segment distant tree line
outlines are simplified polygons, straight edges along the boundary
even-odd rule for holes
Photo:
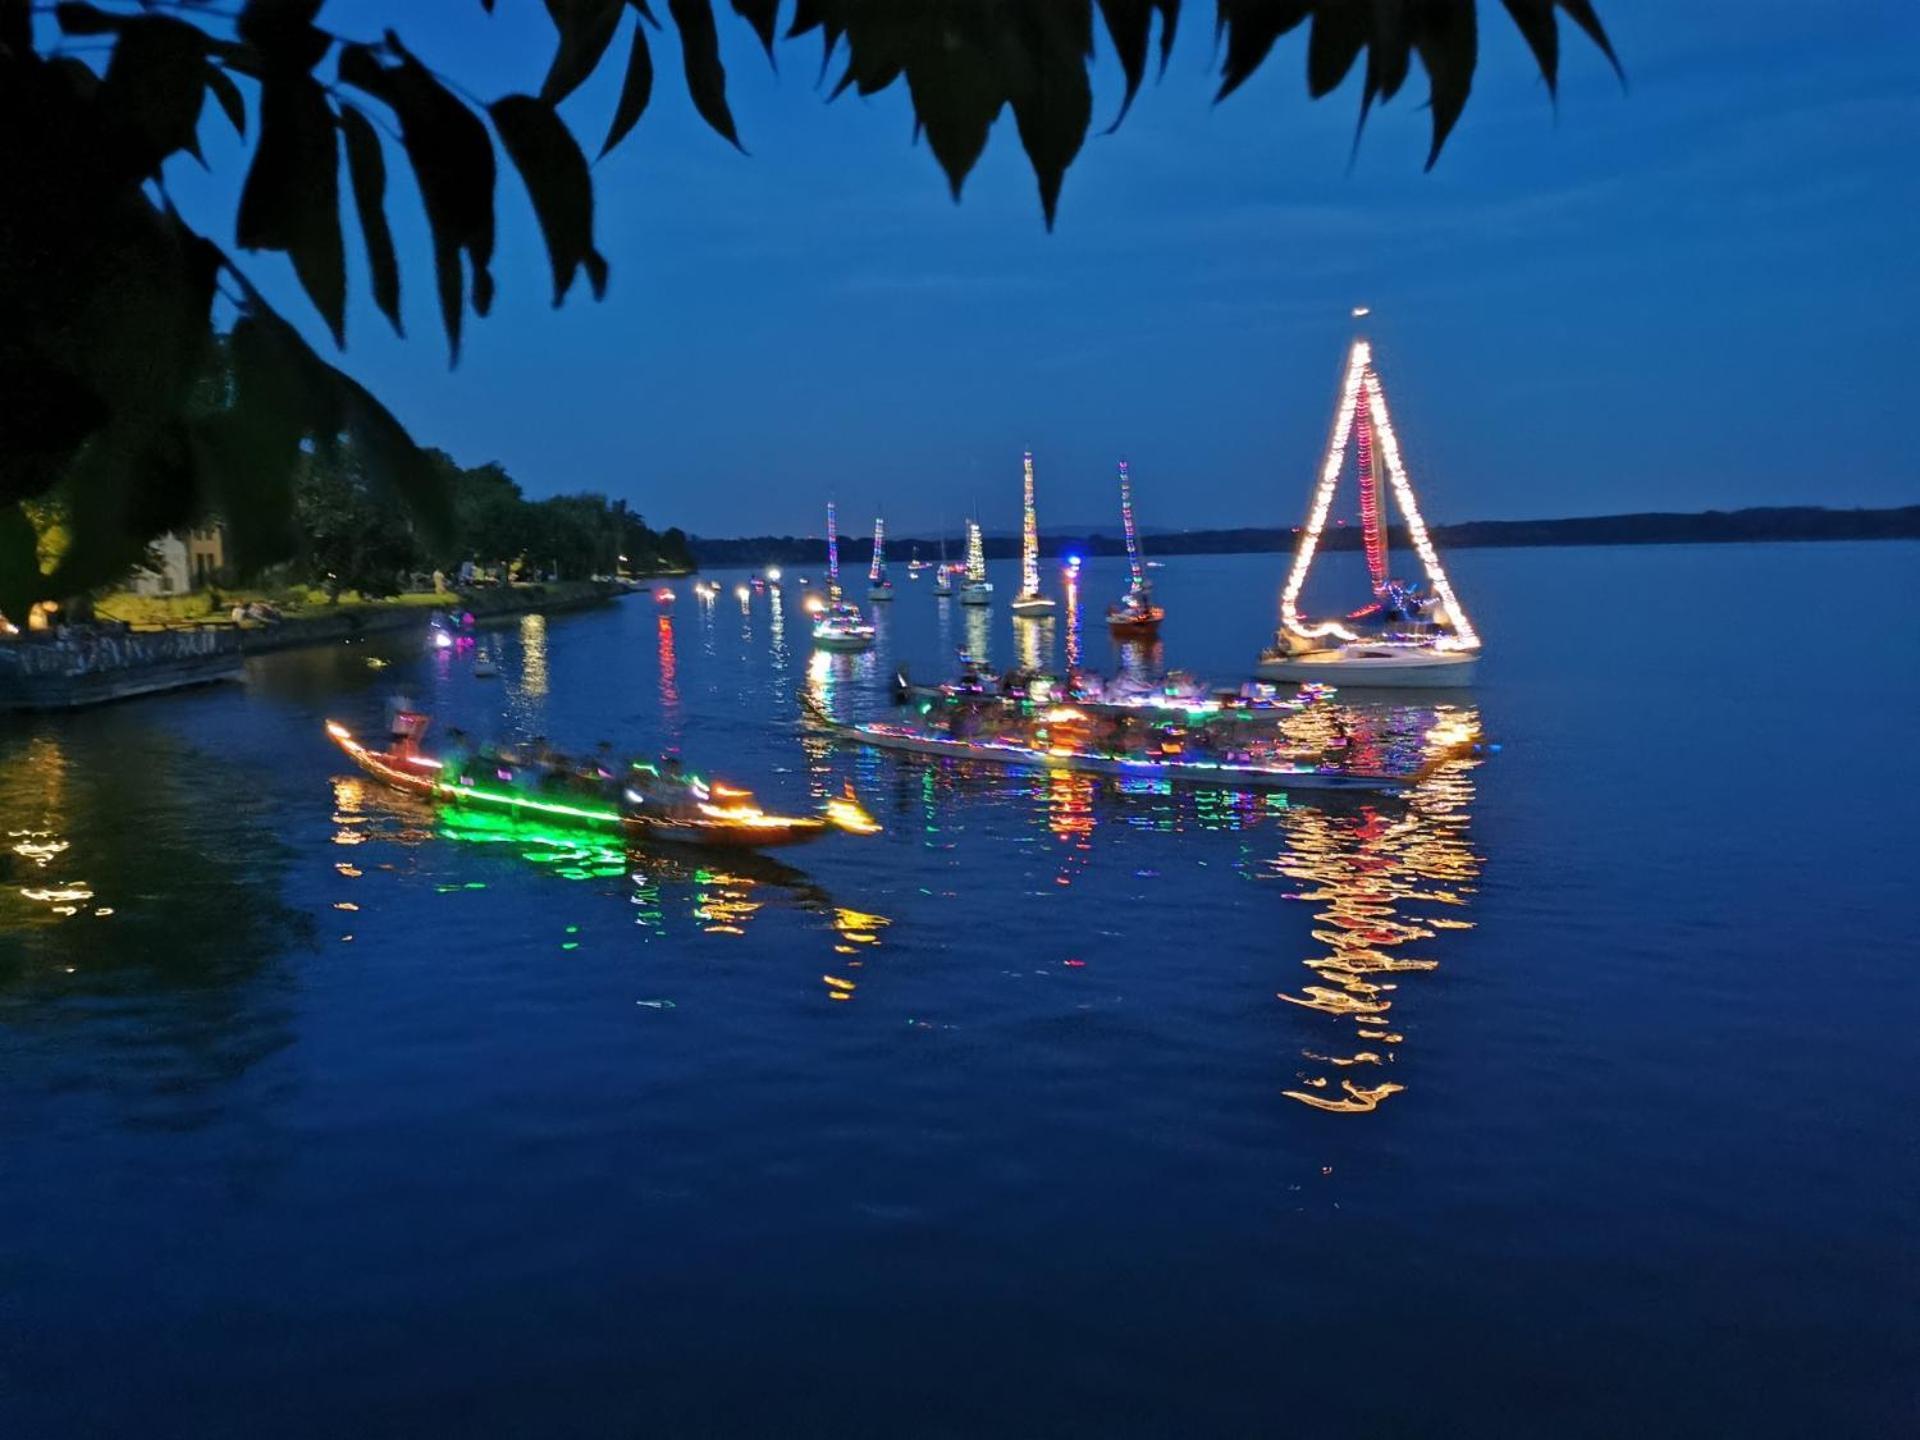
[[[621,573],[650,574],[691,569],[693,562],[686,535],[676,527],[658,533],[624,501],[589,492],[530,501],[514,478],[496,461],[464,469],[442,450],[425,451],[451,501],[451,520],[438,535],[415,524],[409,507],[383,483],[351,442],[309,455],[294,483],[292,567],[298,578],[331,588],[383,594],[398,587],[406,576],[440,570],[453,578],[465,561],[502,578],[542,576],[577,579]]]
[[[1466,522],[1428,527],[1435,541],[1447,548],[1840,540],[1920,539],[1920,505],[1882,508],[1764,507],[1691,513],[1650,512],[1560,519]],[[762,536],[736,539],[693,538],[692,547],[699,564],[714,568],[767,564],[825,564],[827,544],[820,537]],[[1239,527],[1148,534],[1143,542],[1147,555],[1290,552],[1296,531],[1278,527]],[[1094,533],[1084,537],[1040,536],[1042,554],[1123,555],[1124,541],[1116,534]],[[1323,532],[1319,548],[1326,550],[1360,550],[1361,527],[1333,525]],[[871,558],[871,539],[842,536],[840,542],[841,564],[865,566]],[[892,564],[918,545],[923,559],[933,559],[937,543],[905,537],[888,541]],[[1010,558],[1020,554],[1017,536],[984,536],[984,548],[989,558]],[[1389,546],[1405,550],[1412,544],[1403,525],[1389,525]],[[958,561],[961,552],[950,545],[948,558]]]

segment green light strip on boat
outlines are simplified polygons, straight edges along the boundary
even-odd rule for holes
[[[442,783],[436,787],[441,794],[456,800],[473,800],[602,823],[621,823],[623,818],[618,811],[604,810],[591,810],[550,802],[534,800],[504,792],[492,791],[473,786],[459,786]]]

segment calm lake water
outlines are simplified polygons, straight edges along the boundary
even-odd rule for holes
[[[700,606],[685,583],[670,615],[646,598],[491,631],[503,676],[485,681],[411,637],[256,660],[245,685],[0,728],[0,1435],[1912,1434],[1920,1424],[1920,1079],[1914,927],[1920,547],[1889,544],[1464,552],[1450,564],[1491,650],[1468,703],[1501,753],[1441,772],[1408,803],[1270,806],[826,750],[794,728],[801,686],[874,712],[896,661],[936,675],[958,645],[1019,656],[1009,613],[944,608],[901,570],[875,653],[812,665],[797,593]],[[754,864],[615,850],[574,836],[459,822],[361,783],[321,734],[327,716],[372,728],[398,686],[469,729],[664,747],[794,806],[851,778],[887,827]],[[1280,558],[1178,557],[1157,578],[1170,612],[1159,662],[1237,681],[1272,627]],[[1062,617],[1026,643],[1112,665],[1104,627],[1071,636]],[[1118,564],[1095,561],[1082,587],[1092,615],[1122,588]]]

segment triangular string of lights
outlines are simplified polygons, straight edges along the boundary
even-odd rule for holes
[[[1357,438],[1357,477],[1368,571],[1377,598],[1388,586],[1387,537],[1379,475],[1382,466],[1428,581],[1444,608],[1453,633],[1435,641],[1435,649],[1476,650],[1481,642],[1457,598],[1428,532],[1395,436],[1381,379],[1373,367],[1370,341],[1357,335],[1350,349],[1341,395],[1306,525],[1302,528],[1281,600],[1281,621],[1286,631],[1305,640],[1331,636],[1350,642],[1362,638],[1337,620],[1310,622],[1299,613],[1298,602],[1319,545],[1342,472],[1349,438]],[[1354,311],[1356,319],[1368,313],[1364,308]]]

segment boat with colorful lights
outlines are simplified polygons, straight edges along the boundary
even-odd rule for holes
[[[991,604],[993,587],[987,576],[983,537],[977,520],[969,519],[967,523],[967,545],[963,579],[960,591],[961,602],[966,605],[983,606]]]
[[[1055,608],[1055,600],[1040,593],[1038,526],[1035,502],[1035,486],[1032,451],[1023,451],[1022,574],[1021,589],[1009,605],[1012,612],[1017,617],[1037,618],[1052,614]]]
[[[885,558],[885,530],[883,517],[876,517],[869,577],[869,602],[891,602],[894,597],[894,587],[887,574]]]
[[[1150,582],[1146,578],[1133,510],[1131,485],[1127,460],[1118,462],[1124,539],[1130,574],[1129,588],[1121,600],[1108,607],[1106,618],[1111,633],[1120,638],[1147,639],[1157,634],[1165,615],[1164,608],[1154,601]]]
[[[939,543],[940,557],[935,568],[933,593],[936,597],[945,598],[951,597],[956,593],[953,581],[954,570],[948,559],[943,533]]]
[[[466,753],[455,748],[438,757],[419,748],[427,718],[400,711],[389,748],[377,751],[360,743],[345,725],[328,720],[327,733],[361,770],[390,787],[440,802],[545,822],[613,831],[651,841],[712,847],[757,849],[801,843],[838,831],[870,835],[880,828],[850,792],[829,802],[818,816],[783,816],[762,810],[748,790],[643,761],[621,767],[599,761],[577,767],[555,756],[543,759],[508,751]]]
[[[1111,717],[1183,717],[1190,720],[1234,719],[1251,720],[1282,720],[1333,697],[1333,687],[1308,682],[1283,696],[1273,685],[1250,681],[1230,690],[1206,685],[1176,671],[1157,683],[1146,684],[1122,675],[1111,679],[1080,671],[1064,677],[1042,672],[1011,672],[999,676],[963,656],[961,673],[953,680],[933,685],[912,680],[904,664],[896,671],[892,691],[895,702],[947,705],[1036,705],[1069,704],[1090,714]]]
[[[864,619],[857,607],[845,600],[839,581],[839,556],[835,504],[829,500],[827,508],[828,581],[826,602],[812,629],[815,647],[828,651],[857,652],[872,648],[876,634],[875,627]]]
[[[1281,622],[1273,645],[1261,655],[1255,672],[1266,680],[1327,683],[1347,687],[1423,688],[1464,686],[1472,682],[1483,643],[1455,592],[1425,523],[1399,447],[1369,340],[1357,335],[1350,348],[1340,400],[1306,523],[1299,530],[1291,567],[1281,598]],[[1312,620],[1301,612],[1301,598],[1344,469],[1350,439],[1354,445],[1358,497],[1371,598],[1360,608],[1333,619]],[[1384,489],[1389,488],[1425,577],[1425,587],[1396,579],[1390,571]]]
[[[1089,712],[1067,704],[1041,710],[1024,733],[965,736],[882,722],[856,723],[834,719],[812,696],[801,695],[806,722],[837,741],[910,754],[1015,768],[1104,775],[1139,781],[1175,783],[1225,790],[1400,792],[1418,777],[1366,772],[1287,754],[1237,756],[1193,753],[1183,747],[1192,737],[1179,726],[1171,726],[1158,752],[1129,753],[1088,743]]]

